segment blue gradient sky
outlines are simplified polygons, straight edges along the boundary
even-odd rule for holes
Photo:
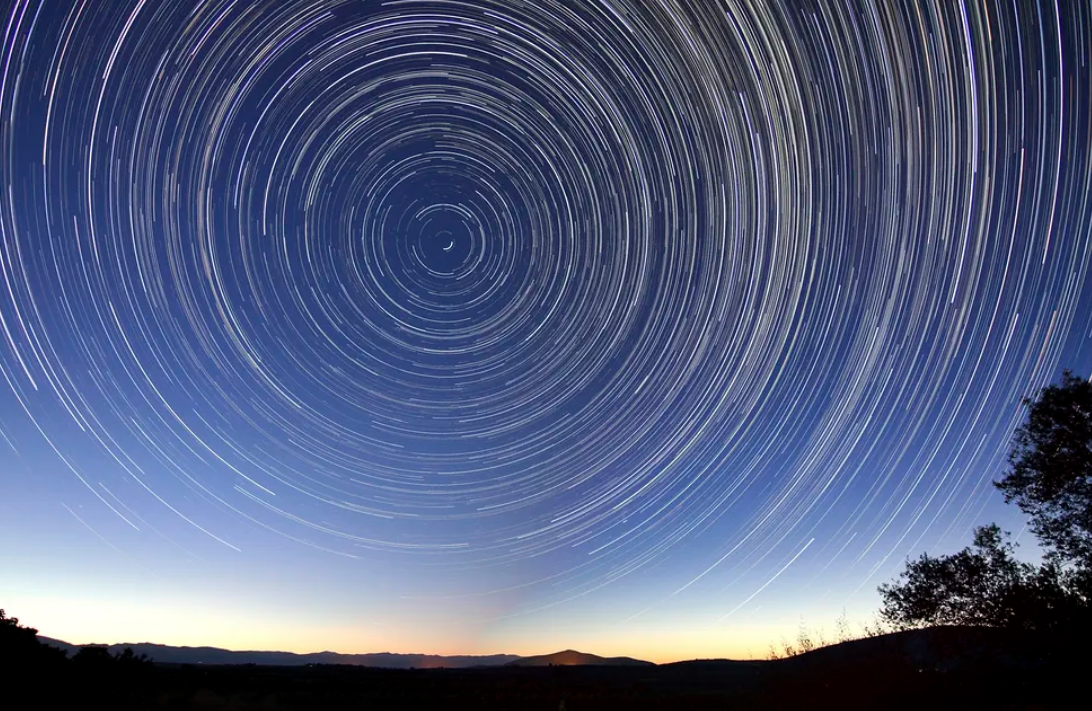
[[[0,3],[0,535],[0,604],[45,634],[76,643],[138,641],[254,649],[536,654],[567,648],[656,660],[761,656],[804,624],[829,636],[842,611],[858,627],[878,609],[877,585],[895,576],[907,557],[962,548],[974,526],[997,520],[1036,555],[1019,514],[993,488],[1026,397],[1062,372],[1092,373],[1089,10],[1084,3],[904,3],[538,2],[50,2]]]

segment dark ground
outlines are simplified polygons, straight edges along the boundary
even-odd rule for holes
[[[787,660],[746,662],[700,661],[654,666],[576,666],[403,670],[327,665],[293,667],[124,664],[80,665],[69,661],[55,667],[54,679],[28,674],[10,677],[9,692],[21,686],[32,690],[26,702],[9,705],[12,697],[0,698],[0,708],[207,709],[479,709],[553,711],[672,709],[1066,709],[1083,706],[1090,667],[1069,641],[997,636],[994,631],[942,628],[844,643]]]
[[[880,675],[870,668],[831,674],[795,674],[782,665],[757,666],[740,663],[731,670],[712,665],[683,670],[660,668],[649,671],[620,667],[571,667],[463,670],[375,670],[352,667],[266,667],[156,668],[146,681],[111,690],[80,685],[74,701],[105,697],[109,708],[196,709],[522,709],[533,710],[680,709],[1051,709],[1072,708],[1062,700],[1076,697],[1057,688],[1056,681],[1050,673],[1027,673],[1021,679],[981,673],[889,671]]]

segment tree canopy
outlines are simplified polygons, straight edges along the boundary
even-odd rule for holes
[[[1031,528],[1047,555],[1041,566],[1018,561],[1004,531],[994,524],[977,528],[972,545],[954,554],[935,558],[923,553],[917,560],[909,561],[897,580],[878,587],[882,600],[881,616],[897,629],[946,624],[979,625],[1040,630],[1058,630],[1077,622],[1087,625],[1092,609],[1092,468],[1092,383],[1066,370],[1060,383],[1043,388],[1035,399],[1025,398],[1028,416],[1014,434],[1008,460],[1011,469],[995,484],[1009,504],[1014,502],[1029,516]]]
[[[1092,566],[1092,383],[1066,370],[1060,385],[1045,387],[1035,401],[1025,400],[1030,409],[1026,422],[1017,429],[1009,456],[1011,469],[996,485],[1004,494],[1006,502],[1014,502],[1029,516],[1032,529],[1052,560],[1061,565],[1070,565],[1086,570]]]

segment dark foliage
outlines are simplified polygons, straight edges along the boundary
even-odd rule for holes
[[[887,621],[906,627],[929,625],[1007,625],[1016,615],[1016,592],[1030,574],[1031,566],[1017,561],[1012,556],[1012,548],[997,525],[977,529],[974,545],[950,556],[934,558],[924,554],[917,560],[909,563],[896,583],[881,585],[880,590],[884,603],[882,614]]]
[[[933,558],[924,554],[919,559],[909,562],[896,582],[881,585],[879,589],[883,600],[882,617],[898,629],[940,625],[971,625],[1048,631],[1062,629],[1080,615],[1083,609],[1082,599],[1075,594],[1066,573],[1052,563],[1036,566],[1016,560],[1006,534],[995,525],[977,528],[973,545],[955,554]]]
[[[1024,400],[1029,410],[1026,422],[1016,430],[1009,456],[1010,470],[996,485],[1004,494],[1007,502],[1014,502],[1030,517],[1031,527],[1047,554],[1044,564],[1037,566],[1015,560],[1007,535],[995,525],[979,527],[972,546],[950,556],[932,557],[925,554],[909,563],[896,581],[879,586],[882,602],[881,617],[899,629],[948,624],[975,625],[1067,633],[1087,628],[1092,618],[1092,482],[1092,383],[1065,370],[1061,384],[1044,388],[1036,399]]]
[[[1054,562],[1061,566],[1069,565],[1086,574],[1092,566],[1092,383],[1066,370],[1060,385],[1052,385],[1042,390],[1036,401],[1024,400],[1029,409],[1027,421],[1016,431],[1009,457],[1011,469],[996,485],[1009,503],[1015,502],[1030,519],[1032,529]]]
[[[4,610],[0,608],[0,665],[5,669],[20,670],[31,667],[54,666],[63,662],[66,658],[65,652],[55,647],[40,644],[37,639],[37,629],[20,625],[18,618],[7,616]]]
[[[13,680],[49,680],[48,684],[34,686],[35,707],[58,708],[89,698],[125,708],[140,708],[148,703],[153,671],[151,660],[143,655],[136,655],[128,648],[112,656],[105,646],[84,646],[70,659],[64,650],[41,643],[37,636],[37,629],[20,625],[18,618],[9,617],[0,609],[0,674]],[[8,701],[28,702],[26,689],[8,686],[14,696],[9,698],[0,695],[0,708],[8,708]]]

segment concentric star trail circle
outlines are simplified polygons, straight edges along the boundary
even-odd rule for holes
[[[570,593],[617,579],[718,525],[727,533],[678,583],[699,577],[716,560],[747,566],[780,549],[778,568],[823,531],[809,556],[864,555],[880,543],[888,557],[929,527],[963,527],[981,506],[1025,394],[1051,379],[1067,345],[1089,329],[1089,9],[1077,4],[624,2],[347,2],[48,3],[18,0],[6,9],[0,70],[3,369],[17,407],[93,492],[121,517],[166,506],[218,540],[221,517],[244,518],[303,541],[349,553],[389,550],[459,565],[483,565],[572,550],[591,561]],[[110,463],[87,476],[86,445]]]

